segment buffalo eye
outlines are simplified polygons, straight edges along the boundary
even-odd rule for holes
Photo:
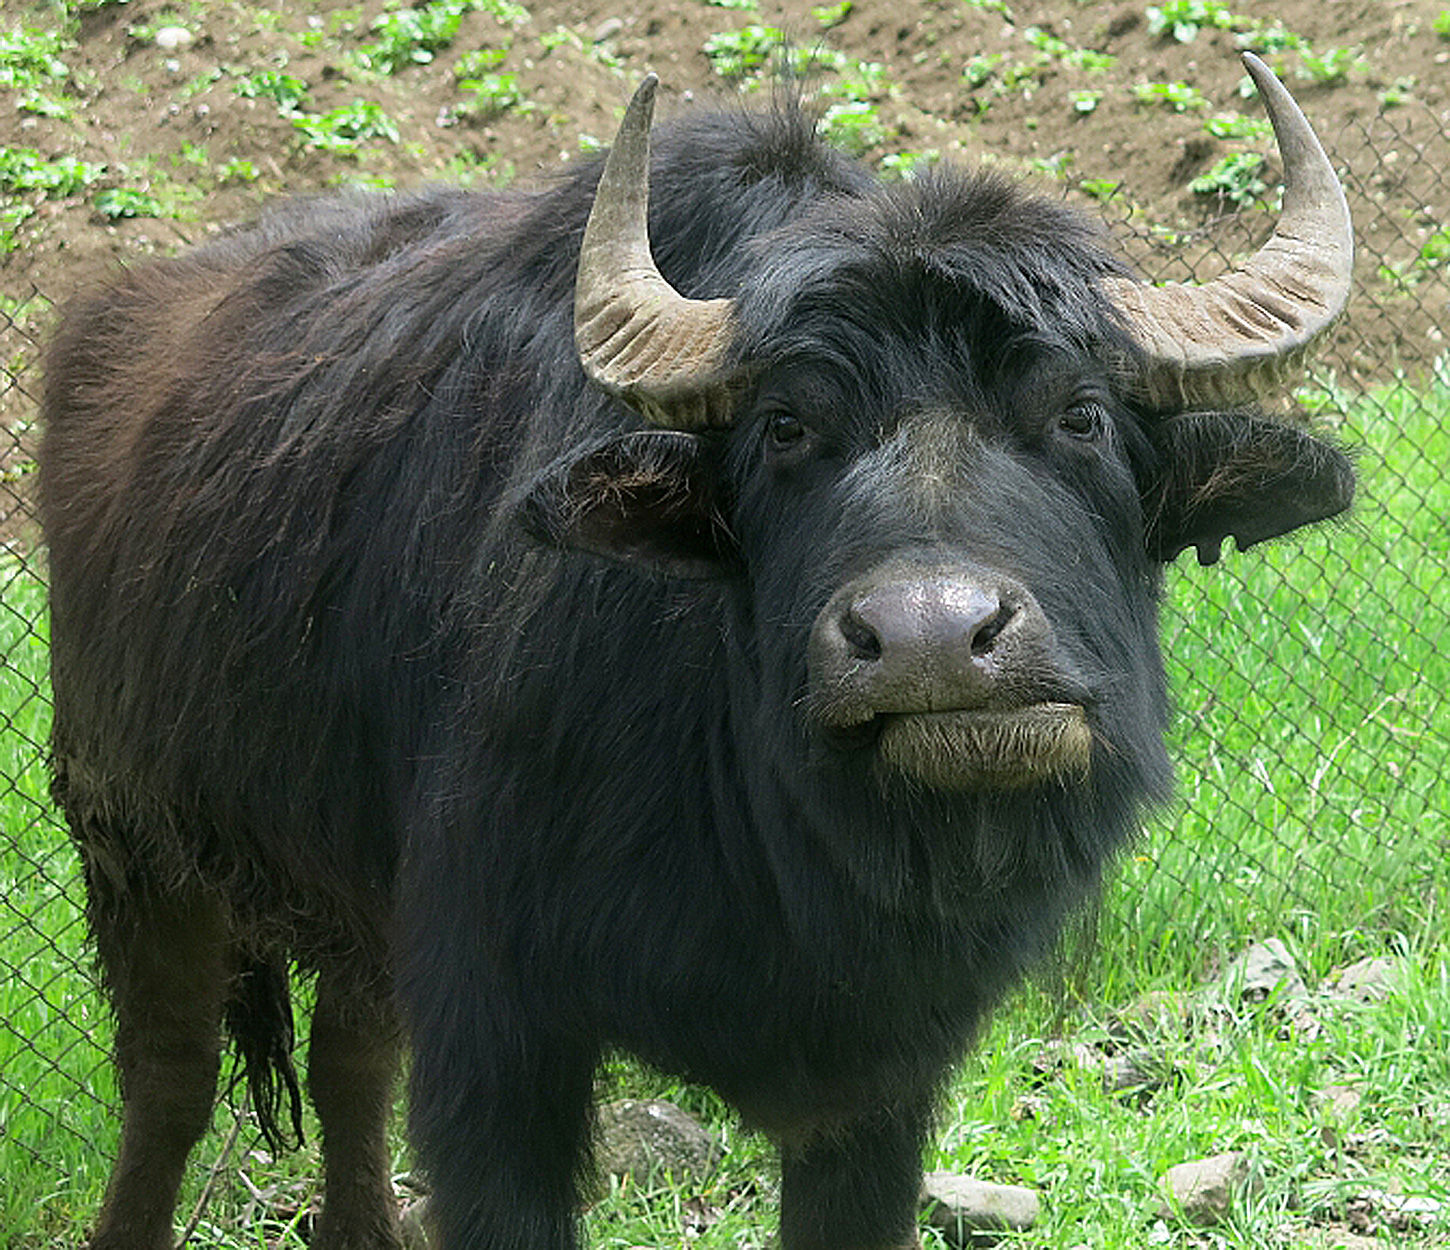
[[[772,448],[780,450],[786,450],[800,445],[806,436],[806,428],[803,422],[792,413],[785,411],[777,411],[768,417],[766,425],[766,436]]]
[[[1071,405],[1062,412],[1057,421],[1058,427],[1070,437],[1084,441],[1090,441],[1098,438],[1104,427],[1106,415],[1102,405],[1095,401],[1081,401]]]

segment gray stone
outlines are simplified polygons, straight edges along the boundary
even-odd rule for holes
[[[1380,957],[1361,960],[1340,970],[1329,978],[1323,987],[1326,997],[1344,999],[1366,1004],[1380,1001],[1390,993],[1395,982],[1402,974],[1402,962],[1396,958]]]
[[[1055,1074],[1065,1068],[1073,1068],[1089,1072],[1103,1069],[1106,1059],[1102,1052],[1090,1045],[1062,1040],[1051,1040],[1043,1044],[1032,1060],[1032,1068],[1037,1075],[1045,1077]]]
[[[1229,1152],[1204,1159],[1183,1163],[1169,1169],[1160,1185],[1167,1199],[1157,1210],[1160,1217],[1176,1213],[1192,1224],[1204,1227],[1220,1224],[1226,1219],[1240,1195],[1255,1191],[1261,1182],[1250,1171],[1247,1157],[1241,1152]]]
[[[1321,1114],[1319,1133],[1322,1144],[1334,1150],[1341,1145],[1342,1132],[1354,1119],[1362,1100],[1362,1094],[1356,1087],[1340,1084],[1330,1084],[1315,1094],[1315,1103]]]
[[[625,25],[624,20],[616,16],[608,18],[599,24],[593,33],[592,40],[595,44],[604,43],[618,36],[624,29]]]
[[[1332,1084],[1323,1088],[1316,1097],[1318,1104],[1337,1121],[1345,1121],[1351,1118],[1358,1109],[1362,1101],[1362,1093],[1356,1086],[1341,1084]]]
[[[1111,1057],[1103,1068],[1104,1089],[1109,1093],[1121,1095],[1134,1095],[1144,1102],[1171,1081],[1176,1073],[1175,1065],[1166,1055],[1147,1049],[1138,1049]]]
[[[153,42],[157,49],[166,52],[172,52],[184,50],[190,47],[194,41],[194,36],[184,27],[169,25],[156,30],[153,37]]]
[[[1283,1000],[1298,1001],[1307,998],[1307,989],[1300,975],[1295,961],[1282,941],[1270,939],[1250,947],[1225,970],[1223,981],[1243,999],[1251,1001],[1264,1001],[1276,992]]]
[[[1040,1200],[1035,1192],[1024,1187],[994,1184],[948,1172],[933,1172],[926,1176],[923,1188],[923,1211],[927,1224],[941,1233],[949,1245],[955,1248],[972,1247],[992,1242],[1000,1233],[1032,1229],[1041,1215]]]
[[[664,1100],[623,1100],[600,1107],[598,1121],[600,1171],[619,1177],[628,1175],[641,1182],[654,1173],[696,1183],[705,1180],[718,1163],[723,1151],[714,1136],[680,1108]]]
[[[1293,1228],[1284,1230],[1287,1244],[1303,1250],[1386,1250],[1388,1243],[1358,1234],[1347,1229],[1336,1226]]]
[[[1405,1231],[1437,1222],[1447,1208],[1440,1200],[1426,1196],[1406,1195],[1378,1189],[1364,1189],[1360,1196],[1371,1205],[1376,1213],[1384,1217],[1394,1229]]]
[[[1153,991],[1143,995],[1134,1002],[1114,1013],[1110,1025],[1110,1033],[1119,1040],[1156,1040],[1168,1036],[1181,1036],[1191,1031],[1197,1015],[1202,1014],[1203,1009],[1195,996],[1168,991]]]

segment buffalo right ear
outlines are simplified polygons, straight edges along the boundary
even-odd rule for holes
[[[714,460],[701,437],[672,430],[645,430],[625,433],[549,467],[533,485],[524,502],[522,517],[526,530],[546,544],[586,551],[639,569],[682,578],[701,579],[728,577],[741,569],[740,553],[725,521],[725,493]]]
[[[1240,549],[1345,511],[1354,497],[1354,476],[1351,461],[1335,447],[1294,426],[1236,413],[1207,412],[1184,414],[1164,420],[1150,430],[1162,470],[1144,499],[1148,547],[1153,556],[1167,562],[1188,547],[1195,547],[1201,564],[1215,563],[1224,540],[1231,535]]]

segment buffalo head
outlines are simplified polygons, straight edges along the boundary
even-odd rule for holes
[[[668,283],[651,258],[647,221],[652,77],[636,92],[604,169],[579,260],[575,338],[588,377],[662,429],[628,431],[552,469],[529,501],[534,529],[557,541],[679,576],[730,576],[749,585],[752,645],[768,686],[798,709],[817,761],[870,761],[870,771],[946,792],[1088,779],[1097,760],[1158,758],[1163,709],[1153,604],[1158,565],[1191,545],[1208,564],[1229,535],[1243,547],[1342,510],[1353,492],[1348,462],[1301,430],[1257,416],[1253,404],[1284,379],[1345,306],[1353,249],[1347,206],[1331,165],[1296,103],[1257,57],[1244,56],[1277,131],[1287,177],[1283,213],[1270,241],[1232,271],[1202,286],[1147,286],[1110,260],[1081,220],[989,178],[945,174],[824,204],[815,214],[754,241],[751,266],[730,298],[686,299]]]

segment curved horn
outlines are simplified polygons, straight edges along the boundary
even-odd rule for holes
[[[1280,220],[1271,238],[1248,261],[1205,285],[1150,285],[1114,278],[1104,283],[1107,293],[1123,314],[1149,359],[1137,387],[1139,398],[1154,407],[1231,406],[1253,403],[1270,388],[1282,386],[1312,343],[1337,320],[1348,298],[1353,258],[1353,236],[1347,201],[1334,169],[1304,115],[1283,85],[1260,58],[1245,52],[1243,60],[1262,97],[1273,126],[1284,166],[1284,201]]]
[[[724,359],[730,340],[731,300],[687,300],[669,285],[654,263],[648,238],[649,134],[658,77],[649,73],[632,98],[605,164],[581,246],[575,295],[575,339],[582,366],[592,381],[638,410],[653,424],[682,429],[729,423],[729,410]]]

